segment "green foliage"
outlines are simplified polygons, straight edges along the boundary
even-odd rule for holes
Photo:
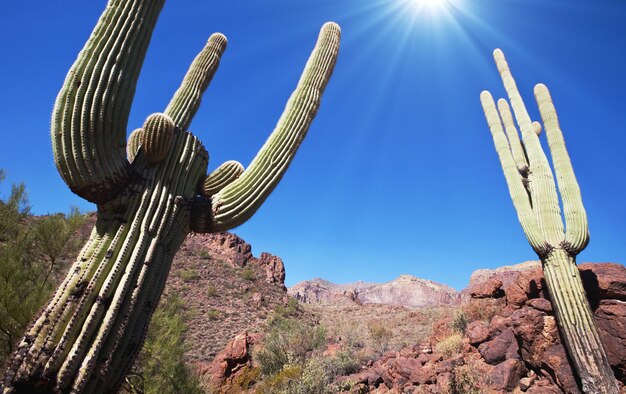
[[[210,309],[207,313],[207,317],[211,320],[216,320],[219,318],[220,314],[220,313],[218,310],[214,309]]]
[[[254,271],[251,268],[247,267],[241,273],[241,277],[246,280],[253,281],[256,279]]]
[[[45,282],[53,270],[60,257],[64,255],[71,255],[77,252],[80,246],[85,241],[80,237],[75,236],[76,231],[85,224],[86,218],[77,207],[71,207],[69,215],[59,214],[50,215],[38,219],[34,225],[33,233],[34,239],[39,250],[45,256],[49,263],[49,267],[43,281]]]
[[[299,305],[298,301],[294,298],[290,297],[286,305],[277,305],[272,316],[271,316],[269,320],[269,324],[272,325],[276,321],[292,318],[297,316],[299,311]]]
[[[298,364],[287,364],[277,373],[264,380],[257,386],[256,393],[260,394],[267,393],[292,394],[324,394],[337,392],[337,388],[330,385],[336,376],[345,375],[354,372],[358,369],[358,365],[348,353],[341,353],[331,357],[314,356]]]
[[[453,333],[436,344],[435,348],[438,353],[442,354],[445,358],[449,358],[461,352],[463,345],[463,336],[459,333]]]
[[[454,315],[453,319],[451,323],[451,327],[453,331],[463,334],[469,322],[468,317],[465,312],[461,309],[462,310],[457,310]]]
[[[260,376],[260,372],[258,368],[245,366],[242,372],[237,374],[233,381],[233,386],[241,391],[250,389],[258,380]]]
[[[480,394],[484,392],[484,386],[487,382],[484,380],[489,378],[479,374],[481,373],[471,365],[466,364],[457,367],[453,370],[448,389],[450,394]]]
[[[156,394],[173,393],[202,393],[197,376],[189,368],[184,361],[185,345],[183,341],[183,336],[186,329],[185,322],[185,313],[182,300],[177,295],[171,295],[166,297],[161,301],[154,314],[149,328],[144,346],[139,356],[134,371],[126,377],[125,390],[134,393]]]
[[[36,256],[33,246],[33,238],[29,223],[29,214],[30,210],[24,184],[12,186],[10,195],[5,199],[0,199],[0,366],[13,350],[15,344],[34,315],[41,307],[49,295],[51,288],[44,283],[42,271],[40,267],[41,263],[35,260]],[[4,171],[0,170],[0,186],[5,175]]]
[[[321,326],[310,326],[294,318],[283,318],[277,317],[271,322],[269,331],[264,340],[263,347],[255,352],[254,359],[262,378],[255,388],[256,393],[304,394],[329,393],[336,392],[329,386],[336,376],[352,373],[358,369],[358,364],[349,352],[342,352],[330,357],[321,355],[326,343],[326,330]],[[288,304],[285,310],[290,308],[295,311],[297,306],[297,300]]]
[[[177,276],[184,282],[189,282],[197,279],[200,277],[197,271],[198,270],[193,269],[189,268],[191,269],[182,269],[176,272]]]
[[[211,284],[207,286],[206,290],[206,294],[208,297],[212,297],[216,295],[217,295],[217,288],[215,285],[211,285]]]
[[[393,336],[393,332],[387,328],[383,322],[373,322],[368,325],[368,330],[372,340],[373,345],[378,353],[382,354],[387,351],[389,347],[389,343]]]
[[[291,319],[276,319],[272,322],[272,326],[265,339],[263,347],[255,353],[255,360],[260,370],[261,374],[268,376],[277,374],[285,365],[292,364],[302,364],[310,352],[320,347],[325,341],[325,330],[321,326],[314,327],[308,326],[297,320]]]

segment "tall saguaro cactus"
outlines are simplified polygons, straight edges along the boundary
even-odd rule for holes
[[[539,140],[541,125],[530,119],[502,51],[496,48],[494,58],[512,106],[514,115],[521,132],[521,141],[507,101],[501,98],[496,106],[490,92],[482,91],[480,98],[518,217],[529,242],[541,260],[547,286],[554,306],[557,322],[567,350],[582,385],[583,391],[587,393],[619,393],[617,385],[597,331],[576,263],[576,257],[586,246],[589,240],[587,219],[580,192],[566,148],[554,106],[547,88],[542,84],[536,85],[534,91],[545,129],[564,210],[565,226],[563,224],[557,191],[551,168]]]
[[[253,215],[277,184],[294,156],[318,109],[321,95],[334,67],[339,47],[340,29],[334,22],[325,24],[300,80],[271,136],[245,171],[239,163],[227,162],[205,180],[208,155],[198,138],[187,130],[226,47],[226,37],[215,33],[192,64],[181,85],[164,112],[149,116],[142,128],[132,132],[127,145],[125,139],[128,116],[143,59],[164,0],[111,0],[91,36],[72,67],[57,98],[52,119],[52,138],[55,162],[61,175],[72,191],[84,198],[98,204],[97,221],[89,239],[54,296],[20,342],[2,382],[4,392],[113,392],[119,385],[143,342],[147,326],[161,294],[174,255],[190,231],[203,232],[223,231],[240,225]]]

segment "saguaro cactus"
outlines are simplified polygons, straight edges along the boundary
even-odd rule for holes
[[[340,29],[334,22],[325,24],[300,80],[272,134],[247,169],[241,174],[237,165],[225,164],[218,179],[204,181],[209,156],[198,139],[187,130],[226,47],[226,37],[215,33],[193,62],[180,87],[163,113],[149,116],[142,129],[136,130],[129,139],[127,158],[125,136],[129,111],[143,59],[164,0],[111,0],[86,44],[71,69],[57,98],[52,119],[52,138],[55,162],[61,175],[72,191],[84,198],[98,204],[97,221],[89,239],[53,298],[29,329],[11,359],[3,381],[3,392],[114,392],[142,345],[148,323],[162,291],[174,255],[189,232],[223,231],[239,225],[251,217],[277,184],[291,161],[318,109],[321,95],[334,67],[339,45]],[[206,182],[212,187],[203,191]]]
[[[490,92],[482,91],[480,98],[518,217],[529,242],[541,260],[546,282],[553,304],[559,329],[564,340],[566,348],[581,382],[583,391],[587,393],[619,393],[618,388],[597,331],[576,263],[576,257],[586,246],[589,240],[587,219],[580,192],[550,95],[545,85],[539,83],[534,89],[548,142],[564,210],[565,226],[563,224],[557,191],[551,168],[539,140],[541,125],[530,119],[502,51],[496,48],[494,58],[512,106],[514,115],[521,132],[521,141],[507,101],[501,98],[496,106]]]

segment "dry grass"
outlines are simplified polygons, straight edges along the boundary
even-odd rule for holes
[[[356,304],[341,305],[321,304],[302,304],[303,308],[315,315],[326,329],[331,338],[342,345],[344,349],[352,351],[361,362],[377,358],[383,352],[391,350],[399,350],[405,347],[423,343],[428,341],[432,330],[432,324],[451,311],[451,307],[407,308],[394,306],[373,304],[360,305]]]

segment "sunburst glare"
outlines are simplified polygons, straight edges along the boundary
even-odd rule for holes
[[[452,4],[452,0],[397,0],[399,7],[413,19],[438,19],[449,14]]]

